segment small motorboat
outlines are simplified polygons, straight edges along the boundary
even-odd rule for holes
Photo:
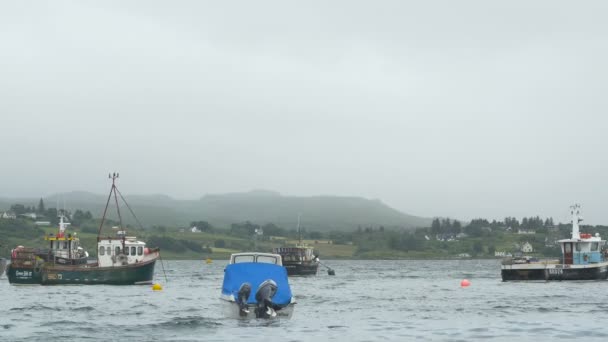
[[[296,303],[289,286],[287,272],[282,263],[281,255],[277,254],[250,252],[232,254],[228,265],[225,269],[222,291],[220,298],[223,304],[226,317],[243,319],[262,318],[270,319],[277,318],[291,318]]]

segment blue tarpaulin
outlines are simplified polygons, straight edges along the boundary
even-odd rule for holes
[[[228,295],[232,294],[236,298],[241,285],[246,282],[250,284],[252,290],[248,300],[249,305],[257,303],[255,299],[256,292],[260,284],[266,280],[270,279],[276,282],[278,290],[272,300],[274,304],[286,305],[290,302],[292,295],[291,290],[289,286],[287,273],[285,267],[274,264],[249,262],[245,263],[230,264],[226,267],[222,289],[222,294]]]

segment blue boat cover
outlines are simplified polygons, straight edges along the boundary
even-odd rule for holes
[[[292,295],[288,280],[286,269],[282,266],[272,264],[247,262],[228,265],[225,269],[224,279],[222,289],[222,294],[227,295],[233,295],[236,299],[241,285],[246,282],[250,284],[252,289],[248,301],[249,304],[256,304],[255,295],[260,284],[266,280],[271,279],[277,283],[277,292],[272,300],[274,304],[287,305],[291,301]]]

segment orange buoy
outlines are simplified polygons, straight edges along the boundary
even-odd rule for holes
[[[470,281],[466,279],[463,279],[460,284],[462,288],[463,287],[467,287],[471,285]]]

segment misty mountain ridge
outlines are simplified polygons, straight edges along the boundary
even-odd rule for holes
[[[231,224],[249,221],[258,224],[272,223],[287,229],[295,229],[298,215],[301,215],[301,226],[308,230],[327,231],[335,230],[350,231],[369,226],[390,228],[430,227],[431,219],[406,214],[388,206],[379,200],[350,196],[333,196],[329,195],[307,196],[286,196],[274,191],[256,189],[248,192],[220,194],[207,194],[196,200],[179,200],[163,194],[143,195],[129,195],[123,194],[126,200],[144,226],[159,225],[185,227],[192,221],[206,220],[216,227],[229,228]],[[62,207],[65,202],[65,208],[73,211],[77,209],[90,211],[94,217],[100,217],[103,212],[108,196],[82,191],[74,191],[44,197],[45,207]],[[0,198],[0,209],[7,209],[11,204],[19,203],[29,206],[37,206],[39,199],[18,199]],[[126,207],[121,202],[121,213],[125,223],[135,224],[135,220],[127,211]],[[109,205],[108,216],[115,219],[117,216],[113,200]]]

